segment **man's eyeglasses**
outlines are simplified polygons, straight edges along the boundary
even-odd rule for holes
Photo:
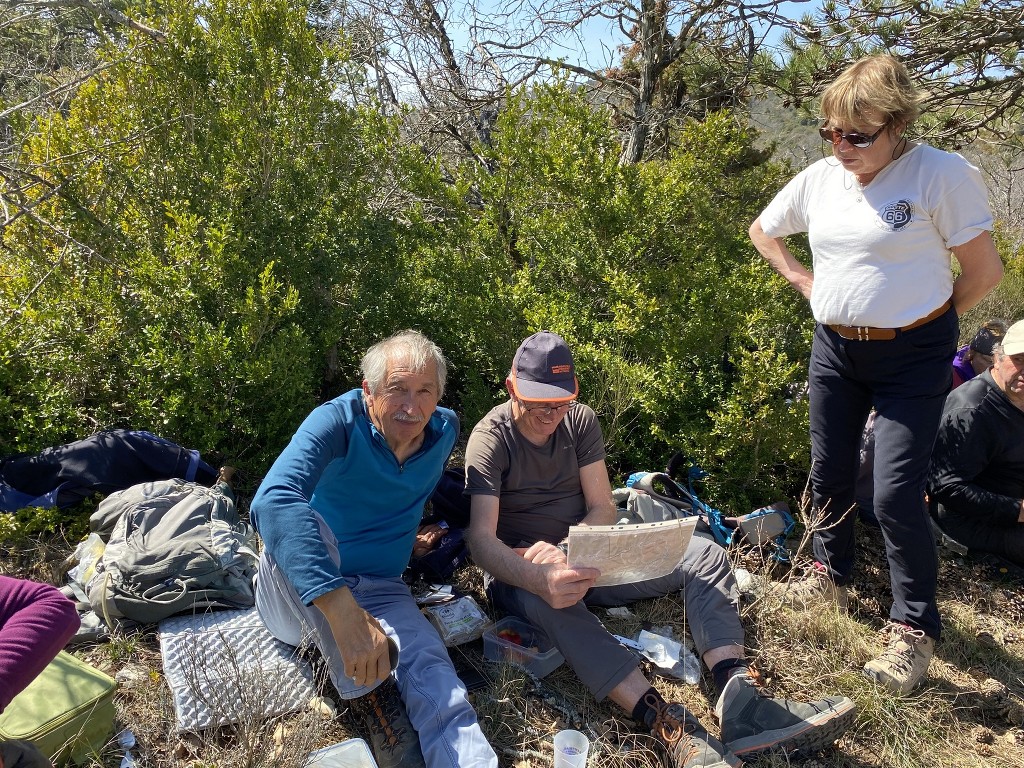
[[[872,145],[879,137],[888,124],[888,120],[884,125],[879,128],[873,135],[867,135],[854,131],[845,133],[837,128],[823,127],[819,128],[818,132],[822,139],[831,143],[835,146],[839,145],[843,139],[856,148],[866,148]]]
[[[556,405],[545,404],[529,406],[520,401],[521,405],[526,412],[530,414],[546,417],[550,416],[555,413],[566,413],[577,405],[577,401],[574,400]]]

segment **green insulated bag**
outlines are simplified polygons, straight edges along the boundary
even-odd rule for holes
[[[116,682],[104,673],[62,650],[30,685],[16,696],[0,716],[0,740],[21,740],[31,742],[58,766],[69,761],[80,762],[101,751],[113,731],[115,714],[114,697]]]

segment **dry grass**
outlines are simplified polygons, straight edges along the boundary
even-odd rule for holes
[[[747,764],[757,768],[773,768],[792,765],[819,768],[1009,768],[1021,765],[1024,752],[1024,585],[989,566],[944,553],[940,577],[940,605],[945,621],[945,638],[938,647],[927,681],[910,696],[896,699],[859,675],[860,666],[880,650],[878,632],[888,615],[888,577],[880,534],[863,526],[859,533],[862,558],[852,590],[849,615],[832,608],[795,613],[764,597],[745,602],[742,617],[755,667],[774,694],[807,700],[838,693],[853,698],[860,708],[855,727],[831,750],[798,759],[770,755]],[[357,735],[344,715],[329,720],[308,711],[280,719],[290,729],[282,753],[275,752],[274,733],[279,723],[259,721],[182,737],[175,732],[170,695],[161,672],[159,652],[153,632],[116,635],[108,642],[77,653],[122,681],[117,700],[120,726],[133,730],[139,742],[133,752],[139,765],[148,768],[243,768],[299,766],[306,751]],[[478,667],[489,679],[489,685],[471,695],[484,729],[506,768],[546,768],[552,761],[551,738],[558,729],[570,727],[585,731],[592,741],[590,768],[652,768],[663,763],[653,744],[617,708],[594,700],[565,665],[541,681],[512,666],[484,662],[479,640],[451,650],[454,661]],[[39,539],[0,549],[0,570],[59,583],[68,543]],[[631,617],[619,618],[597,611],[608,628],[619,635],[635,635],[643,623],[672,626],[679,637],[684,630],[682,600],[672,597],[631,606]],[[698,687],[663,677],[654,678],[665,697],[682,701],[714,732],[713,696],[707,671]],[[458,586],[486,606],[477,569],[469,568],[459,573]],[[760,578],[786,577],[749,554],[739,563]],[[119,766],[123,752],[112,743],[95,763],[110,768]]]

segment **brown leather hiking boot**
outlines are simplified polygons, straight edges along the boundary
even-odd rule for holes
[[[644,700],[653,713],[652,721],[649,725],[652,735],[666,747],[671,758],[674,768],[736,768],[743,762],[729,751],[716,739],[708,734],[691,713],[678,703],[665,703],[647,694]]]
[[[374,757],[379,768],[426,768],[417,735],[408,717],[394,678],[390,676],[370,693],[348,701],[350,712],[368,733]]]

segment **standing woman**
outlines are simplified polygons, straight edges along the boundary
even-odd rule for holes
[[[821,99],[822,137],[832,145],[832,155],[813,164],[788,183],[750,227],[750,237],[763,258],[809,300],[816,323],[809,372],[812,502],[817,517],[813,540],[815,564],[809,577],[786,587],[786,601],[799,608],[827,599],[845,606],[855,558],[854,492],[861,432],[872,405],[875,409],[874,510],[884,536],[894,598],[884,653],[864,666],[864,674],[898,692],[907,692],[924,676],[941,631],[936,599],[937,555],[924,500],[925,477],[943,404],[951,383],[951,361],[959,335],[958,317],[979,302],[1002,278],[1002,265],[990,235],[993,223],[981,174],[962,158],[907,138],[908,128],[920,113],[921,97],[904,66],[891,55],[876,55],[857,60],[826,89]],[[813,258],[813,271],[802,267],[786,246],[785,237],[807,231]],[[958,260],[961,275],[952,279],[950,253]]]

